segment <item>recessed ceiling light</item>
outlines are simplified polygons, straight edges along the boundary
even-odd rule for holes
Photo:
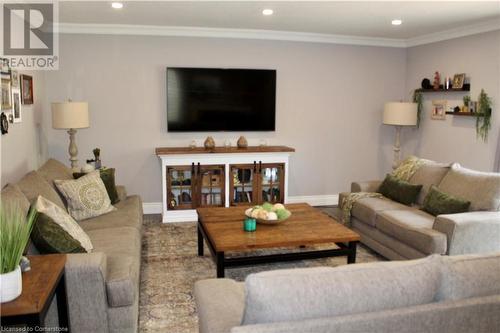
[[[264,9],[262,12],[263,15],[268,16],[273,14],[273,10],[271,9]]]
[[[116,9],[120,9],[123,8],[123,3],[119,2],[114,2],[111,4],[112,8]]]
[[[397,25],[395,26],[400,25],[402,24],[402,20],[400,19],[395,19],[391,21],[392,26],[393,25]]]

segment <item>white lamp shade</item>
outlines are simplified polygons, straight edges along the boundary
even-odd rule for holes
[[[52,127],[55,129],[72,129],[89,128],[89,120],[88,103],[84,102],[71,102],[58,102],[52,103],[51,110],[52,108]]]
[[[417,123],[417,104],[415,103],[394,102],[390,102],[385,104],[383,117],[383,124],[391,125],[408,126],[415,126]]]

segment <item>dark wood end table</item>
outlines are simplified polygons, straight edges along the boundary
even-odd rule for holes
[[[69,332],[69,321],[64,270],[66,259],[66,254],[52,254],[44,255],[28,256],[31,264],[31,270],[27,272],[22,273],[22,294],[17,298],[10,302],[2,303],[0,307],[1,320],[2,326],[25,324],[32,328],[36,331],[36,327],[43,327],[46,315],[55,295],[57,299],[57,303],[60,331],[65,332]]]
[[[198,218],[198,256],[204,256],[204,246],[204,239],[217,266],[217,278],[224,277],[225,268],[250,265],[297,260],[314,259],[336,256],[347,256],[347,264],[354,263],[356,258],[356,248],[360,238],[358,234],[338,222],[334,219],[307,204],[286,204],[287,208],[292,212],[292,216],[286,221],[278,225],[258,225],[256,232],[247,232],[243,231],[244,210],[249,207],[207,208],[197,208]],[[290,248],[317,244],[335,244],[337,248],[255,256],[226,258],[225,251],[240,252],[258,249],[268,249],[285,247]]]

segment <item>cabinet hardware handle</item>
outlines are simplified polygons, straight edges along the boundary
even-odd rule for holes
[[[198,165],[198,170],[197,171],[199,175],[201,172],[201,168],[200,163],[199,161],[197,165]]]
[[[191,174],[192,172],[191,176],[193,177],[195,172],[195,163],[194,162],[192,163]]]
[[[263,172],[262,171],[262,161],[259,161],[259,173]]]
[[[256,162],[255,160],[254,163],[254,173],[257,171]]]

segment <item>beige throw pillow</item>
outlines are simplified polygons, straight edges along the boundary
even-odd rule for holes
[[[91,252],[93,246],[89,237],[73,218],[64,210],[55,204],[39,195],[34,207],[38,214],[36,223],[33,229],[32,238],[37,247],[41,253],[48,253],[87,252]]]
[[[104,184],[100,177],[99,171],[94,171],[76,180],[55,180],[54,183],[65,198],[68,204],[68,210],[71,216],[78,221],[99,216],[117,209],[112,206]]]

